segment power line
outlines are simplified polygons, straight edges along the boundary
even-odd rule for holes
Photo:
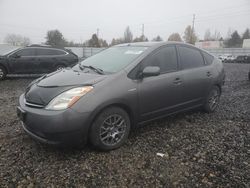
[[[197,22],[207,21],[220,19],[221,18],[225,19],[225,17],[227,18],[229,17],[238,18],[237,16],[245,15],[246,14],[250,14],[250,10],[245,11],[247,12],[241,11],[240,11],[232,13],[223,14],[215,16],[203,17],[199,17],[199,19],[197,19]]]
[[[244,13],[242,10],[238,10],[237,12],[232,12],[224,14],[217,14],[212,16],[210,15],[205,16],[205,14],[199,14],[199,20],[198,18],[197,22],[203,21],[205,19],[209,19],[209,20],[213,18],[217,18],[221,16],[236,16],[235,13]],[[160,25],[170,23],[174,23],[172,22],[179,23],[184,21],[174,21],[177,19],[185,20],[181,18],[183,18],[187,19],[187,16],[181,16],[183,17],[178,17],[170,19],[167,20],[169,21],[159,22],[150,22],[146,23],[148,26],[153,24],[154,23],[159,23]],[[3,23],[3,24],[0,23],[1,26],[14,27],[21,29],[25,29],[30,30],[30,29],[35,30],[44,30],[44,28],[38,27],[40,28],[36,27],[18,26],[19,25],[7,24]],[[84,26],[86,27],[79,29],[84,32],[85,31],[90,31],[92,27],[88,27]],[[81,33],[79,32],[66,32],[69,33]],[[246,13],[250,13],[250,11],[248,10],[243,10],[248,12],[246,12]],[[143,27],[146,25],[144,24],[142,25],[144,25]],[[210,11],[213,12],[215,11]],[[225,10],[224,8],[223,10]],[[66,33],[65,31],[64,33]]]
[[[176,20],[185,19],[186,19],[193,14],[188,14],[186,15],[181,16],[177,17],[171,18],[166,19],[169,21],[165,22],[167,21],[161,21],[157,20],[149,22],[144,22],[144,24],[149,25],[155,24],[170,23],[169,20],[172,22]],[[221,7],[220,9],[215,9],[210,11],[196,12],[196,15],[199,15],[199,17],[206,16],[210,16],[212,13],[212,16],[217,16],[218,14],[217,12],[221,13],[220,12],[222,11]],[[246,5],[249,5],[247,4],[242,4],[237,6],[223,7],[223,12],[224,11],[244,11],[247,9],[241,10],[239,9],[245,7],[246,9]],[[134,25],[136,25],[135,23]]]
[[[221,22],[225,20],[228,20],[229,17],[233,19],[239,19],[242,14],[246,15],[250,14],[250,12],[249,7],[244,4],[240,4],[242,5],[234,6],[227,6],[223,8],[223,11],[227,11],[221,13],[221,11],[222,10],[217,8],[216,10],[207,11],[198,13],[196,11],[196,15],[193,15],[192,29],[192,33],[194,31],[194,27],[195,23],[198,28],[197,23],[198,23],[210,21],[210,20],[216,22]],[[157,29],[154,27],[162,27],[158,30],[162,31],[171,29],[173,27],[171,27],[166,24],[175,23],[188,23],[188,17],[192,16],[189,14],[188,16],[184,16],[166,19],[168,20],[164,21],[166,20],[159,21],[161,20],[150,22],[143,22],[143,24],[132,24],[133,25],[134,25],[138,33],[139,33],[141,29],[141,32],[143,36],[144,34],[145,25],[150,28]],[[31,31],[29,30],[37,31],[41,31],[46,32],[46,28],[38,27],[33,27],[17,25],[6,24],[4,23],[0,23],[0,27],[1,26],[12,28],[17,28],[26,31]],[[80,34],[89,33],[94,30],[95,30],[96,26],[93,24],[90,25],[84,25],[86,26],[81,28],[76,31],[77,32],[71,30],[65,31],[63,31],[63,33],[73,35]],[[102,33],[111,31],[111,30],[104,28],[102,28]],[[97,28],[97,35],[99,38],[99,28]],[[38,37],[38,35],[32,35],[37,38],[41,38],[43,37]],[[196,20],[195,16],[199,17]],[[106,24],[104,25],[108,25],[110,24]]]

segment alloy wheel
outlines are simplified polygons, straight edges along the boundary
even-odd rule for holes
[[[2,68],[0,68],[0,79],[3,78],[4,74],[4,72]]]
[[[58,66],[56,70],[61,70],[65,68],[63,66],[59,66],[59,68]]]
[[[211,110],[214,110],[217,106],[219,102],[220,94],[218,90],[213,90],[208,101],[209,106]]]
[[[116,145],[117,144],[121,141],[125,134],[127,125],[126,122],[126,121],[122,116],[117,114],[113,114],[113,115],[108,116],[103,122],[100,128],[100,138],[103,144],[110,146]]]

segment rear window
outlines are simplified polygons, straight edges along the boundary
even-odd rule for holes
[[[215,58],[211,55],[205,52],[203,52],[203,54],[206,64],[208,65],[212,64],[212,63],[214,59]]]
[[[197,50],[193,48],[181,46],[178,47],[179,52],[181,65],[183,69],[187,69],[199,67],[204,66],[204,61],[202,56],[199,50]]]

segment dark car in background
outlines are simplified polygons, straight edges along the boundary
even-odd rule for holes
[[[221,88],[224,83],[225,76],[222,62],[207,52],[188,44],[173,42],[146,42],[144,43],[135,43],[118,45],[107,49],[81,62],[71,69],[67,68],[44,76],[36,80],[28,86],[27,90],[19,97],[19,105],[17,108],[17,114],[22,121],[23,129],[34,138],[42,142],[58,145],[72,145],[83,144],[88,140],[97,148],[103,150],[111,150],[119,147],[125,142],[128,137],[130,130],[140,124],[180,112],[196,108],[201,107],[207,112],[213,112],[218,105],[221,94]]]
[[[250,63],[250,56],[248,55],[239,55],[239,57],[238,55],[234,61],[236,63]]]
[[[68,50],[49,47],[47,46],[32,45],[26,47],[15,50],[0,56],[0,80],[4,79],[7,74],[41,74],[53,72],[53,71],[67,67],[71,67],[75,65],[78,61],[78,56]]]

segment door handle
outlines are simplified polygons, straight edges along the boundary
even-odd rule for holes
[[[179,78],[174,78],[176,79],[172,82],[177,85],[178,85],[182,83],[182,80]]]
[[[207,73],[208,78],[209,77],[213,75],[212,74],[209,70]]]

